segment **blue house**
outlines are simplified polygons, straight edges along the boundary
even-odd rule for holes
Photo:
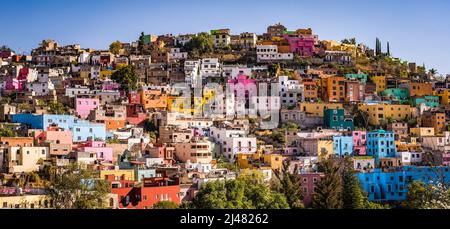
[[[72,131],[73,137],[73,142],[82,141],[87,141],[90,137],[92,140],[99,139],[106,140],[106,128],[105,124],[97,123],[90,123],[89,121],[77,119],[70,115],[59,115],[45,114],[37,115],[27,113],[29,114],[20,114],[12,115],[12,122],[25,124],[29,125],[34,129],[39,129],[46,130],[49,126],[53,125],[57,125],[64,130],[68,130]]]
[[[353,155],[353,136],[333,136],[333,151],[335,155],[342,156],[349,156]]]
[[[12,122],[27,124],[31,126],[31,128],[36,129],[41,129],[46,130],[50,125],[55,124],[59,127],[65,130],[68,130],[73,126],[74,122],[74,116],[68,115],[60,115],[44,114],[38,115],[26,113],[27,114],[20,114],[12,115]]]
[[[362,187],[368,194],[368,199],[371,201],[401,201],[406,200],[408,190],[407,189],[408,185],[414,181],[418,180],[427,184],[432,181],[435,182],[440,178],[444,178],[446,183],[450,182],[450,172],[449,167],[427,167],[405,166],[400,168],[396,171],[388,172],[384,172],[380,169],[374,169],[373,172],[365,173],[356,173]]]
[[[396,149],[394,138],[394,132],[387,132],[383,130],[378,130],[376,131],[368,132],[366,135],[367,140],[366,143],[366,154],[369,156],[373,156],[375,160],[376,165],[379,165],[380,158],[388,158],[395,157]]]
[[[135,169],[135,180],[139,182],[140,182],[145,178],[149,178],[156,177],[156,169]]]
[[[106,128],[105,124],[99,123],[92,123],[88,121],[84,120],[80,120],[78,119],[76,120],[75,120],[72,128],[68,128],[73,131],[72,132],[73,136],[73,140],[74,142],[81,141],[86,141],[90,138],[93,140],[99,139],[104,140],[106,140]]]

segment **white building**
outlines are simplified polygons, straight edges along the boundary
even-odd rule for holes
[[[294,56],[293,53],[280,53],[279,54],[277,45],[257,45],[257,61],[258,63],[263,62],[261,63],[268,62],[277,62],[288,61],[292,61]]]
[[[54,84],[49,80],[46,82],[38,82],[28,83],[27,86],[27,90],[31,92],[34,92],[36,96],[42,96],[49,95],[51,91],[55,89]]]
[[[254,33],[244,32],[239,35],[239,43],[240,47],[246,48],[249,49],[253,49],[256,47],[257,39],[257,35]]]
[[[201,84],[200,66],[201,61],[199,60],[186,60],[184,63],[185,78],[185,82],[193,86],[194,86],[200,81]]]
[[[341,64],[347,64],[352,62],[352,54],[351,52],[343,51],[325,51],[325,62],[333,62]]]
[[[257,151],[257,141],[256,137],[248,137],[245,130],[228,129],[226,128],[210,127],[210,137],[220,146],[219,151],[228,161],[234,162],[238,153],[252,154]]]
[[[288,106],[297,105],[299,101],[300,102],[304,101],[304,85],[298,82],[298,80],[290,80],[288,76],[280,76],[279,79],[279,85],[281,104],[284,106]]]
[[[81,53],[78,57],[77,61],[79,62],[77,63],[86,64],[90,62],[90,53],[86,52]]]
[[[96,79],[100,78],[100,74],[101,70],[100,66],[92,66],[91,69],[91,79]]]
[[[212,164],[210,163],[192,163],[189,159],[185,164],[185,168],[188,170],[193,170],[197,171],[201,173],[207,173],[211,172],[212,168]]]
[[[396,152],[396,157],[401,159],[402,165],[408,165],[422,162],[422,153],[420,152]]]
[[[49,147],[8,147],[7,164],[8,162],[8,173],[16,173],[27,172],[38,171],[40,166],[38,163],[40,159],[44,160],[50,157],[49,151]]]
[[[212,77],[220,77],[221,75],[221,66],[218,58],[204,58],[203,60],[202,58],[200,73],[203,79],[205,78]]]
[[[77,96],[78,95],[86,95],[90,94],[90,90],[87,86],[75,85],[75,87],[70,88],[66,88],[65,91],[65,96],[71,97],[72,98]]]
[[[214,47],[221,47],[226,46],[231,44],[231,33],[229,29],[221,29],[217,30],[212,30],[211,33],[214,43]]]
[[[252,74],[252,70],[254,69],[244,66],[234,65],[224,66],[222,68],[222,76],[226,77],[229,79],[236,79],[238,75],[244,75],[251,76]]]
[[[186,59],[188,55],[188,53],[186,52],[181,52],[180,48],[171,48],[169,54],[169,60],[179,60]]]
[[[184,46],[185,46],[187,42],[188,43],[195,35],[193,34],[188,34],[184,35],[179,35],[174,37],[176,47],[177,45]]]

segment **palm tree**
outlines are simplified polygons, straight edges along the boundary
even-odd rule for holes
[[[429,74],[431,74],[433,76],[437,74],[438,73],[436,69],[433,68],[429,70]]]

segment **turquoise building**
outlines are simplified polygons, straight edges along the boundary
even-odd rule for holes
[[[361,83],[366,84],[368,76],[369,75],[365,74],[361,73],[362,74],[346,74],[345,77],[347,79],[356,79],[360,81]]]
[[[412,100],[413,106],[417,106],[422,103],[423,103],[427,106],[432,108],[436,108],[440,106],[439,97],[437,96],[425,96],[423,97],[413,98]]]
[[[404,88],[390,88],[386,89],[380,94],[390,100],[401,101],[405,101],[409,99],[410,98],[409,91],[408,89]]]
[[[344,109],[326,109],[324,112],[324,125],[326,128],[333,129],[341,131],[353,131],[354,127],[354,124],[353,119],[345,117],[345,113]]]
[[[353,154],[353,136],[333,136],[333,151],[335,155],[343,157],[346,156],[352,156]]]

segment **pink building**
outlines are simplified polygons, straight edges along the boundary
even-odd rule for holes
[[[83,146],[79,148],[80,152],[86,152],[95,153],[97,157],[98,160],[109,163],[112,163],[113,159],[113,148],[109,147],[106,147],[106,143],[102,141],[87,141]]]
[[[235,99],[235,103],[236,108],[234,109],[239,109],[236,107],[242,108],[248,108],[249,106],[249,102],[252,97],[257,96],[257,89],[256,80],[252,79],[249,79],[247,75],[238,75],[236,79],[232,79],[228,80],[228,84],[227,86],[232,90],[230,91],[234,91]]]
[[[254,79],[248,79],[250,78],[246,75],[245,75],[239,74],[236,79],[232,79],[228,80],[228,83],[231,84],[238,84],[240,83],[244,85],[245,87],[253,85],[256,85],[256,80]]]
[[[57,126],[49,126],[47,130],[45,131],[39,132],[35,132],[35,139],[40,143],[44,142],[48,142],[56,144],[68,144],[72,145],[73,141],[72,131],[69,130],[65,131],[61,129]]]
[[[115,91],[120,89],[120,84],[108,79],[105,79],[105,80],[102,85],[102,90],[105,91]]]
[[[443,165],[446,166],[450,166],[450,153],[445,153],[442,155]]]
[[[303,202],[305,206],[309,206],[312,202],[314,193],[318,183],[320,180],[324,175],[323,173],[302,173],[301,175],[300,173],[301,181],[301,185],[303,197]]]
[[[301,37],[297,36],[290,36],[286,34],[284,37],[289,44],[290,50],[290,52],[299,54],[301,56],[309,57],[313,55],[314,51],[314,45],[315,41],[314,38]]]
[[[354,152],[354,156],[362,156],[366,155],[366,131],[353,131],[353,136]]]
[[[76,98],[76,106],[75,104],[76,110],[76,114],[82,118],[87,118],[89,115],[91,110],[94,110],[99,107],[100,104],[99,99],[95,98]]]
[[[24,82],[15,78],[8,77],[5,81],[4,85],[4,89],[6,90],[13,91],[20,91],[24,90],[26,85],[26,81]]]

